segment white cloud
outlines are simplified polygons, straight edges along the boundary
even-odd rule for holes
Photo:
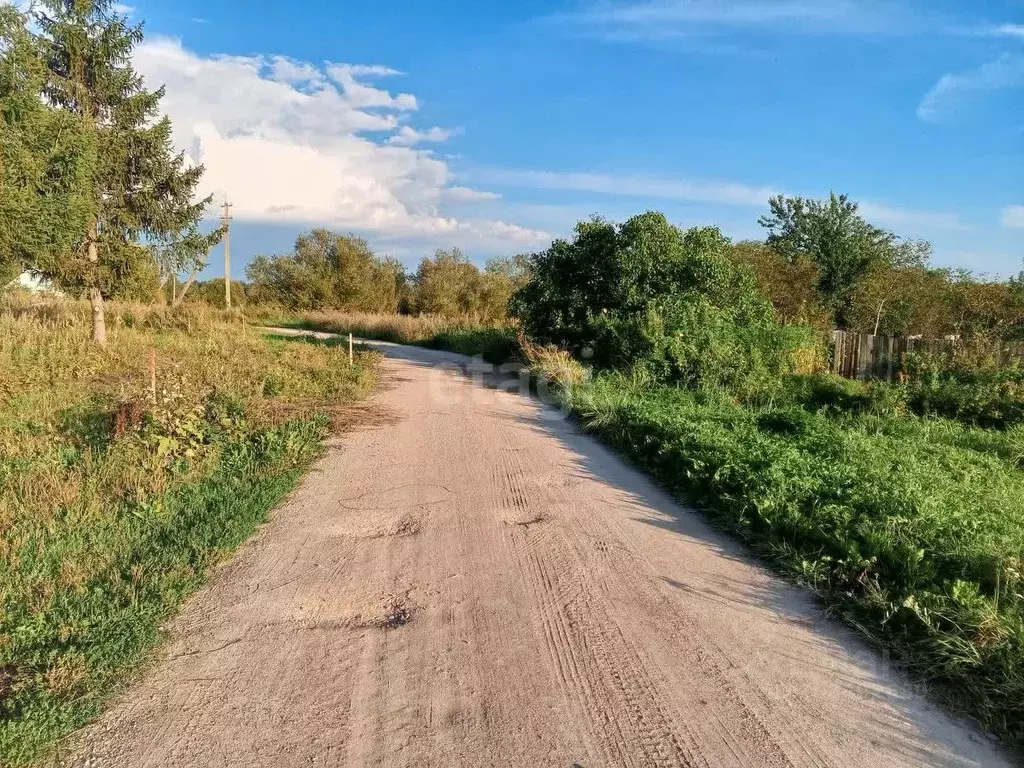
[[[1024,86],[1024,56],[1006,53],[994,60],[966,73],[944,75],[924,97],[917,110],[918,118],[928,122],[938,122],[947,115],[965,106],[978,94]]]
[[[380,108],[413,111],[419,108],[415,96],[407,93],[400,93],[395,96],[387,91],[360,83],[357,78],[364,77],[382,77],[400,75],[398,71],[378,65],[329,64],[327,68],[327,75],[341,87],[343,93],[350,104],[357,108]]]
[[[500,200],[502,196],[495,192],[476,190],[468,187],[460,186],[451,186],[444,190],[446,199],[454,203],[473,203]]]
[[[860,213],[869,221],[895,228],[903,227],[950,231],[967,231],[971,228],[960,220],[959,216],[953,213],[933,212],[901,208],[862,200],[859,204]]]
[[[946,32],[956,35],[978,37],[1013,38],[1024,39],[1024,24],[1009,23],[1001,24],[978,24],[966,26],[958,26],[947,28]]]
[[[549,241],[553,238],[549,233],[498,220],[488,222],[479,229],[482,233],[493,237],[500,241],[509,240],[521,244],[528,244]]]
[[[1001,220],[1003,227],[1014,229],[1024,229],[1024,205],[1010,205],[1003,209],[1001,215]]]
[[[295,85],[306,85],[318,89],[323,87],[326,83],[326,79],[323,73],[316,67],[308,63],[281,56],[270,57],[269,64],[270,72],[269,76],[273,81]]]
[[[380,77],[403,76],[404,72],[382,65],[369,65],[349,64],[336,64],[331,66],[340,71],[343,70],[355,77]]]
[[[136,8],[131,5],[120,3],[114,3],[112,6],[112,10],[118,15],[131,17],[135,14]]]
[[[473,179],[488,183],[552,190],[565,190],[596,193],[616,196],[661,199],[697,203],[758,207],[765,208],[770,197],[786,192],[775,188],[725,181],[659,178],[635,175],[614,175],[566,172],[498,170],[479,170],[471,174]],[[961,231],[969,228],[954,214],[907,209],[864,201],[860,206],[861,213],[869,220],[890,226],[955,231]]]
[[[1024,39],[1024,24],[1019,24],[1008,23],[986,28],[984,33],[991,36],[1004,37],[1010,37]]]
[[[420,238],[442,244],[455,242],[472,247],[477,241],[500,249],[502,238],[519,246],[524,242],[543,243],[550,235],[500,221],[458,219],[444,212],[444,203],[465,198],[474,190],[450,186],[452,175],[446,162],[410,145],[423,140],[437,141],[448,136],[441,128],[420,132],[404,123],[417,104],[411,94],[394,95],[360,80],[398,74],[387,67],[343,64],[322,68],[283,57],[201,56],[187,50],[177,41],[158,37],[139,46],[133,61],[150,86],[167,85],[163,107],[173,120],[175,144],[194,162],[206,165],[201,193],[231,198],[236,218],[252,221],[328,225],[388,238]]]
[[[398,132],[389,139],[389,144],[400,146],[413,146],[420,143],[431,142],[437,143],[447,141],[456,133],[452,130],[445,129],[438,127],[433,127],[425,131],[420,131],[411,127],[406,125],[401,127]]]
[[[912,23],[911,14],[899,3],[874,0],[746,0],[742,2],[726,0],[640,0],[632,2],[593,2],[578,11],[553,15],[550,20],[596,36],[622,40],[660,39],[694,37],[731,31],[769,27],[784,33],[811,33],[856,34],[890,32],[909,28]]]
[[[683,201],[735,205],[763,206],[769,198],[780,191],[767,187],[756,187],[738,183],[715,181],[699,181],[683,179],[671,179],[634,175],[614,175],[577,172],[523,171],[499,169],[476,171],[471,176],[486,183],[554,190],[566,190],[624,196],[648,197]]]

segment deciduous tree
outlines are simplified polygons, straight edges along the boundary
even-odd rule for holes
[[[858,280],[852,292],[846,317],[848,326],[852,329],[873,334],[906,335],[921,333],[919,306],[928,298],[923,294],[927,287],[935,287],[928,265],[931,257],[931,246],[928,242],[896,240],[880,258],[874,259]]]
[[[787,323],[802,322],[818,325],[828,325],[832,322],[829,313],[823,309],[818,292],[820,276],[818,266],[806,254],[792,254],[788,258],[776,249],[761,242],[751,241],[741,241],[732,246],[730,253],[731,260],[747,267],[753,272],[761,289],[770,299],[780,320]]]
[[[823,301],[834,314],[839,327],[847,327],[853,294],[858,282],[874,264],[886,261],[896,241],[895,235],[870,224],[859,213],[858,205],[846,196],[832,193],[827,201],[779,195],[769,201],[770,215],[761,217],[759,223],[769,232],[768,243],[792,260],[802,255],[808,256],[819,268],[819,290]]]
[[[447,250],[437,250],[433,257],[423,258],[414,277],[414,307],[417,312],[452,317],[478,315],[480,311],[482,283],[480,271],[459,248],[454,248]]]
[[[730,241],[714,226],[682,231],[670,224],[662,213],[645,212],[618,226],[598,218],[578,223],[573,241],[556,240],[549,249],[533,258],[529,282],[513,296],[512,307],[531,339],[565,347],[603,367],[637,371],[655,379],[699,387],[754,388],[771,373],[788,369],[799,333],[790,333],[776,322],[773,307],[757,286],[754,275],[729,260]]]
[[[275,302],[294,309],[332,308],[379,312],[393,312],[398,309],[404,288],[404,270],[398,261],[377,256],[364,239],[351,235],[344,235],[325,229],[316,229],[298,236],[292,254],[258,255],[245,270],[250,283],[249,296],[254,302]]]

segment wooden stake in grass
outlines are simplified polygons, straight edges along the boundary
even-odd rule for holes
[[[1001,594],[1001,578],[1003,569],[1003,565],[1002,561],[997,562],[995,590],[995,610],[998,614]]]
[[[151,347],[149,351],[149,363],[150,385],[150,390],[152,399],[155,405],[156,399],[156,352],[154,347]]]
[[[353,336],[350,332],[348,336],[349,356],[349,361],[350,365],[354,365],[353,340]]]

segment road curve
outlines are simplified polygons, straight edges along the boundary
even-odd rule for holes
[[[458,371],[465,357],[385,344],[387,386],[375,401],[384,416],[339,438],[270,521],[185,609],[172,626],[172,640],[152,670],[69,748],[66,765],[143,767],[228,766],[637,766],[1009,766],[986,738],[937,710],[874,653],[823,614],[803,592],[779,580],[622,461],[535,399],[484,386]]]

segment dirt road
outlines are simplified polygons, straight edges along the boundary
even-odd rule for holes
[[[391,387],[377,398],[390,417],[341,437],[272,520],[186,609],[173,628],[174,639],[155,668],[80,740],[71,764],[97,766],[580,766],[1006,766],[986,739],[935,710],[874,654],[823,615],[802,592],[781,582],[603,448],[534,400],[481,386],[451,370],[455,355],[387,346]]]

